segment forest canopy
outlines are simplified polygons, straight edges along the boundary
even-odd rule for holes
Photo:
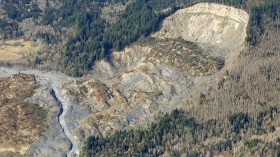
[[[242,133],[258,134],[259,135],[269,132],[274,132],[273,128],[267,128],[265,125],[265,118],[269,116],[272,120],[278,112],[276,108],[270,108],[267,110],[259,113],[254,117],[249,116],[247,113],[242,113],[242,112],[229,115],[226,120],[209,120],[205,122],[199,122],[188,113],[180,109],[177,109],[168,114],[159,113],[160,116],[158,120],[150,125],[147,129],[138,129],[126,131],[117,131],[109,137],[102,137],[92,136],[88,138],[82,151],[81,156],[89,157],[94,156],[158,156],[166,154],[167,152],[172,156],[181,156],[184,152],[184,156],[205,156],[207,151],[212,154],[216,151],[220,152],[225,151],[232,151],[234,145],[243,140],[245,144],[245,146],[251,149],[256,146],[261,145],[262,141],[260,140],[249,140],[241,138]],[[278,144],[271,148],[275,155],[280,156],[280,145]],[[206,141],[214,138],[218,138],[221,140],[211,144],[206,144]]]
[[[104,0],[100,1],[92,0],[59,0],[55,8],[52,0],[46,0],[46,4],[45,9],[40,9],[38,3],[30,0],[21,0],[17,1],[11,0],[0,2],[3,7],[4,5],[6,17],[0,20],[0,38],[13,38],[21,36],[25,34],[19,27],[19,23],[25,19],[32,18],[37,24],[54,28],[55,33],[38,32],[36,37],[42,39],[55,48],[55,44],[64,45],[54,51],[60,55],[59,59],[53,61],[57,69],[63,71],[69,75],[76,76],[81,76],[90,70],[96,61],[110,56],[111,51],[116,50],[121,50],[126,46],[138,40],[139,38],[147,36],[156,30],[163,19],[178,9],[193,5],[200,2],[212,2],[230,5],[247,10],[250,15],[250,20],[248,32],[247,42],[252,45],[257,45],[259,41],[258,37],[264,32],[266,23],[275,21],[279,19],[280,9],[278,0],[265,1],[261,3],[254,3],[243,0],[154,0],[150,1],[146,0],[137,0],[133,1],[125,0]],[[117,21],[113,22],[109,22],[102,18],[103,14],[102,8],[109,6],[121,5],[125,6],[124,10],[114,13],[110,13],[115,15],[108,16],[117,16]],[[72,30],[70,34],[65,32],[65,28]]]

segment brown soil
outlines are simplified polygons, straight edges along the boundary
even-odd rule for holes
[[[31,144],[37,139],[45,128],[45,120],[47,115],[44,109],[38,105],[34,104],[30,104],[27,99],[29,97],[32,95],[37,86],[34,75],[18,74],[10,77],[4,78],[0,78],[0,120],[0,155],[17,156],[20,154],[23,155]]]

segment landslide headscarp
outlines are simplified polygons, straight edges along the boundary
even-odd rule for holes
[[[211,50],[214,55],[219,55],[225,56],[239,47],[245,42],[246,34],[246,29],[249,19],[249,15],[243,10],[228,6],[212,3],[199,3],[199,4],[183,9],[179,10],[172,15],[168,17],[163,21],[161,29],[152,36],[154,37],[163,39],[168,38],[175,39],[181,37],[188,41],[197,42],[207,50]]]

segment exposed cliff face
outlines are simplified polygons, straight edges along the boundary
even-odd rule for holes
[[[249,16],[246,12],[236,8],[228,6],[218,4],[210,3],[201,3],[185,9],[179,10],[164,20],[161,30],[152,35],[153,37],[162,38],[176,38],[181,37],[186,40],[196,42],[201,44],[207,49],[212,49],[212,53],[216,55],[220,55],[224,56],[241,46],[245,41],[247,23],[248,25]]]

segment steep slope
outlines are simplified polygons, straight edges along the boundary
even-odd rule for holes
[[[229,53],[240,47],[245,42],[246,34],[246,28],[249,20],[249,16],[246,12],[236,8],[228,6],[218,4],[210,3],[200,3],[188,8],[179,10],[172,15],[166,18],[162,24],[162,29],[151,36],[162,39],[169,38],[175,39],[181,37],[186,40],[199,43],[203,47],[204,47],[209,54],[209,49],[212,54],[219,56],[225,56]]]

